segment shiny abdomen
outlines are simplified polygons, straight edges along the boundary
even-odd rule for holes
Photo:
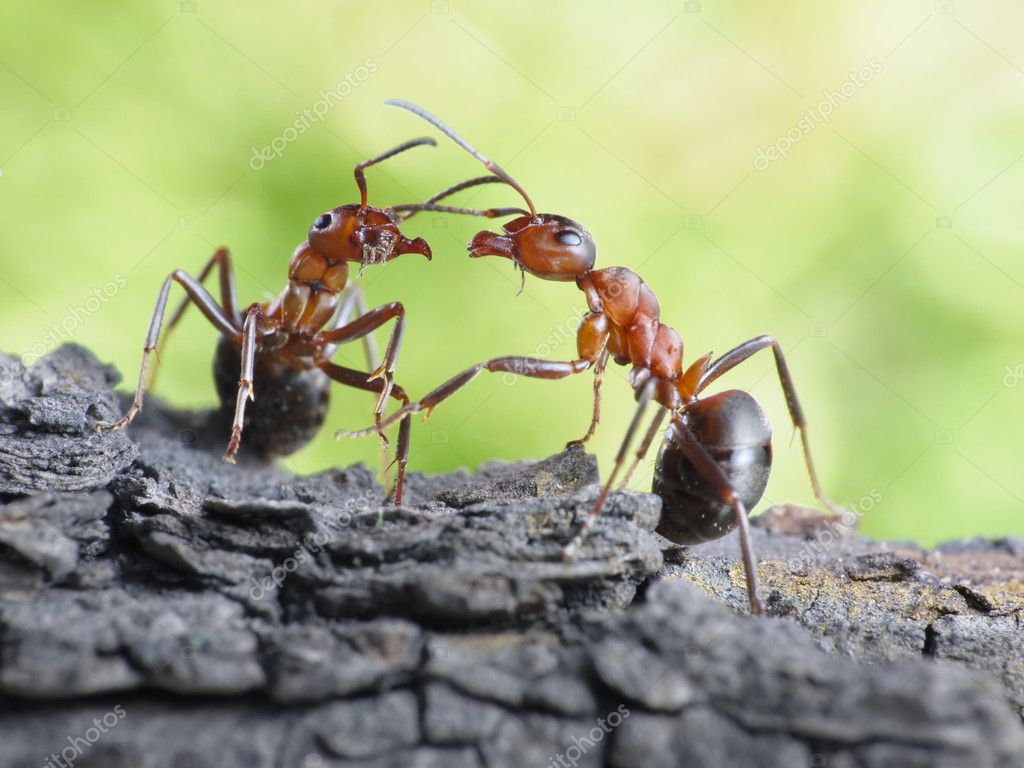
[[[684,422],[722,470],[736,494],[749,512],[762,497],[769,478],[772,459],[771,428],[766,416],[756,400],[746,392],[731,390],[714,395],[691,404],[683,415]],[[663,499],[662,513],[657,532],[676,543],[689,544],[716,539],[730,532],[737,524],[734,508],[723,500],[722,494],[714,484],[702,476],[680,446],[681,436],[675,425],[669,427],[667,436],[657,458],[652,491]]]

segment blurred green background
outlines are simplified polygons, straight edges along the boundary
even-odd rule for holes
[[[50,327],[74,316],[72,336],[133,379],[158,284],[176,266],[197,272],[217,244],[232,248],[244,303],[279,292],[291,253],[319,212],[354,199],[353,164],[431,128],[382,101],[406,97],[436,112],[519,178],[544,210],[568,214],[590,228],[599,246],[599,265],[625,265],[643,274],[686,343],[687,361],[768,331],[782,340],[807,413],[823,483],[834,498],[863,512],[869,534],[931,542],[956,536],[1024,534],[1024,473],[1020,470],[1024,408],[1024,216],[1024,56],[1019,45],[1024,9],[1012,2],[738,3],[661,1],[621,4],[409,0],[379,4],[303,0],[286,4],[151,0],[107,4],[70,1],[4,4],[0,29],[0,348],[25,355],[51,347]],[[436,254],[432,264],[411,256],[367,271],[360,281],[372,305],[401,299],[410,317],[397,379],[416,397],[473,362],[501,353],[573,357],[573,327],[584,303],[575,286],[528,279],[523,296],[509,264],[492,259],[469,262],[463,248],[480,222],[427,215],[411,221],[406,234],[427,236]],[[411,468],[432,473],[489,460],[544,457],[582,433],[589,419],[591,379],[510,382],[485,374],[414,430]],[[370,198],[379,205],[413,201],[481,170],[452,144],[417,150],[369,172]],[[777,460],[765,502],[813,502],[771,363],[766,353],[731,373],[723,385],[749,388],[766,407],[775,425]],[[215,398],[209,370],[215,332],[193,311],[167,349],[157,393],[182,407],[208,405]],[[378,457],[375,440],[334,442],[332,428],[367,426],[371,398],[337,388],[327,431],[288,463],[304,472]],[[606,378],[604,418],[592,447],[607,472],[633,408],[624,368]],[[490,189],[463,197],[475,204],[515,204],[508,190]],[[336,93],[322,119],[310,120],[322,91]],[[262,163],[249,161],[276,138],[282,154]],[[363,367],[355,345],[339,354],[341,363]],[[649,487],[652,459],[633,487]]]

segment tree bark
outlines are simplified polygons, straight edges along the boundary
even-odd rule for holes
[[[660,502],[648,493],[615,492],[579,555],[566,563],[558,554],[596,497],[597,462],[578,448],[535,463],[485,465],[476,475],[410,476],[408,506],[389,508],[372,472],[360,465],[303,478],[241,456],[237,467],[219,462],[225,438],[202,414],[180,413],[151,400],[129,435],[94,432],[95,422],[117,417],[116,376],[81,348],[64,347],[26,372],[12,357],[0,362],[0,766],[144,767],[499,766],[1008,766],[1024,764],[1022,593],[1024,547],[1014,542],[969,542],[935,550],[866,541],[851,527],[791,508],[772,510],[754,528],[769,617],[749,618],[735,539],[684,549],[655,536]]]

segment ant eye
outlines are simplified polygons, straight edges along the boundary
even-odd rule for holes
[[[326,229],[330,225],[332,220],[330,214],[325,213],[318,217],[314,223],[314,227],[317,229]]]
[[[583,241],[581,236],[576,232],[572,230],[562,230],[555,234],[555,237],[561,244],[569,246],[576,246],[582,244]]]

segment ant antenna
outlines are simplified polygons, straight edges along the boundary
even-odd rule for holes
[[[361,209],[365,209],[367,205],[367,190],[364,169],[379,163],[409,149],[423,145],[436,147],[437,143],[432,137],[421,137],[406,142],[378,156],[360,163],[355,166],[354,174],[357,185],[361,195]]]
[[[496,176],[513,188],[522,196],[530,211],[531,216],[536,217],[536,209],[531,199],[523,187],[510,175],[499,166],[477,150],[441,120],[417,105],[401,99],[390,99],[385,101],[386,105],[400,107],[419,116],[433,125],[479,161]]]
[[[438,205],[440,201],[466,189],[486,184],[499,183],[505,183],[503,179],[492,175],[472,178],[452,186],[432,196],[422,203],[391,206],[390,209],[398,214],[397,219],[400,223],[407,220],[419,212],[428,211],[494,218],[514,214],[528,214],[523,209],[514,207],[485,209],[485,210]]]

